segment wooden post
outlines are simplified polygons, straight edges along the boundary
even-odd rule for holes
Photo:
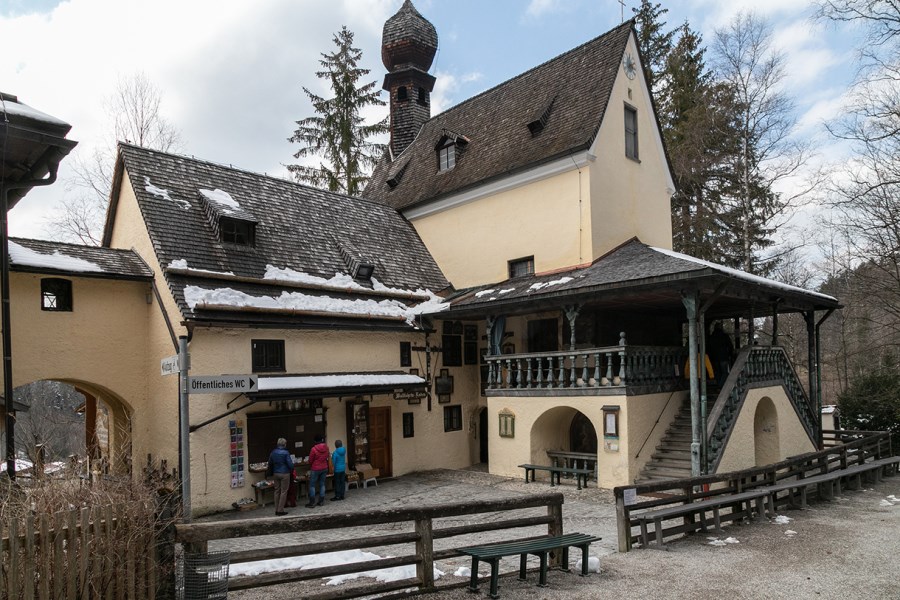
[[[416,564],[417,576],[420,581],[420,590],[435,590],[434,577],[433,550],[433,529],[431,517],[423,517],[415,520],[415,532],[419,537],[416,543],[416,553],[418,560]]]
[[[548,504],[548,516],[552,519],[548,526],[548,535],[553,536],[563,536],[562,502]],[[556,552],[552,552],[550,559],[550,568],[557,568],[561,565],[560,555]]]
[[[617,525],[618,551],[622,554],[631,550],[631,534],[630,519],[628,511],[625,505],[624,497],[624,493],[616,493],[616,509]]]

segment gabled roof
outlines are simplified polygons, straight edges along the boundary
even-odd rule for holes
[[[600,127],[633,24],[628,21],[609,32],[462,103],[434,117],[424,124],[417,138],[393,162],[386,156],[377,166],[363,196],[402,210],[409,207],[454,193],[590,147]],[[468,138],[465,154],[458,159],[454,168],[440,173],[434,149],[446,130]],[[401,164],[406,164],[400,181],[394,188],[387,184]],[[541,127],[528,127],[536,121],[541,122]]]
[[[153,272],[136,252],[129,250],[105,248],[64,243],[52,241],[10,238],[9,242],[10,254],[10,267],[13,272],[24,272],[58,274],[83,277],[145,280],[152,280]]]
[[[476,315],[533,312],[538,305],[557,309],[560,305],[587,303],[603,305],[610,309],[627,310],[673,310],[682,314],[681,292],[695,290],[707,295],[720,294],[709,315],[722,317],[742,314],[751,303],[770,303],[778,300],[780,312],[833,309],[841,307],[834,297],[718,265],[669,250],[652,247],[632,239],[587,266],[566,271],[520,277],[472,289],[453,298],[450,309],[440,314],[438,318],[468,318]]]
[[[410,224],[396,210],[377,203],[332,193],[280,179],[173,154],[120,144],[113,194],[103,245],[110,244],[123,174],[127,172],[157,258],[175,298],[186,318],[249,322],[272,321],[281,324],[296,322],[301,314],[315,313],[323,318],[348,317],[357,322],[367,317],[402,323],[404,312],[390,309],[391,301],[409,307],[428,298],[422,290],[439,291],[450,286]],[[209,213],[210,199],[222,209],[211,214],[239,215],[242,220],[255,222],[255,244],[246,247],[220,241]],[[372,284],[356,282],[349,276],[348,247],[354,259],[360,257],[375,266]]]

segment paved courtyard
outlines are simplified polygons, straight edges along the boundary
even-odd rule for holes
[[[360,490],[350,490],[344,502],[325,502],[324,507],[290,509],[290,517],[311,514],[344,514],[376,508],[431,505],[478,499],[493,499],[556,490],[564,493],[564,531],[589,533],[604,538],[591,546],[591,555],[600,557],[601,573],[582,578],[574,574],[550,572],[548,588],[537,588],[532,574],[526,584],[513,577],[501,578],[501,597],[521,599],[588,598],[629,596],[640,598],[792,598],[900,598],[900,503],[894,504],[885,498],[900,495],[900,476],[860,491],[848,491],[834,502],[814,503],[808,511],[783,511],[792,521],[784,525],[763,522],[747,526],[729,526],[722,535],[697,535],[668,545],[668,551],[640,550],[618,555],[614,504],[611,491],[591,488],[578,491],[572,480],[552,489],[546,482],[524,484],[524,480],[497,477],[475,470],[456,471],[438,470],[405,476]],[[210,550],[264,548],[412,529],[403,525],[385,526],[278,535],[210,543]],[[230,598],[240,600],[283,600],[299,598],[322,590],[319,583],[303,583],[229,593]],[[512,535],[531,535],[547,532],[546,527],[524,530],[481,533],[472,541],[456,538],[436,542],[437,548],[499,540]],[[435,566],[444,572],[437,585],[462,583],[468,579],[453,574],[470,563],[465,557],[441,561]],[[199,520],[268,517],[273,513],[272,505],[252,511],[207,517]],[[494,515],[477,515],[464,518],[442,519],[436,528],[484,521]],[[459,588],[435,594],[435,600],[474,598]],[[396,547],[368,549],[381,556],[396,556],[409,550]],[[737,542],[714,547],[707,537],[734,538]],[[517,558],[505,562],[505,571],[516,571]],[[533,508],[533,514],[543,514],[545,510]]]

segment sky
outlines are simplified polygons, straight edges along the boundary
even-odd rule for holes
[[[401,0],[37,0],[0,0],[0,89],[23,102],[72,124],[69,138],[80,142],[74,153],[86,157],[108,140],[113,126],[104,106],[119,79],[142,71],[162,91],[162,115],[181,131],[180,153],[252,171],[285,177],[297,146],[288,142],[296,121],[313,114],[302,87],[328,96],[327,84],[315,76],[321,52],[333,51],[332,35],[345,25],[355,33],[355,45],[363,51],[363,66],[371,70],[365,81],[382,82],[385,70],[379,57],[383,21],[399,10]],[[439,49],[430,73],[438,78],[432,98],[432,115],[604,33],[620,23],[623,9],[618,0],[415,0],[416,7],[438,29]],[[809,22],[810,2],[803,0],[662,0],[668,27],[674,28],[686,20],[711,43],[715,28],[725,26],[739,10],[752,9],[772,22],[776,43],[788,56],[785,88],[797,101],[798,135],[815,140],[820,162],[840,160],[844,148],[825,137],[822,123],[838,114],[853,72],[855,36]],[[32,190],[10,213],[10,235],[49,239],[46,223],[73,192],[66,183],[72,175],[72,156],[63,161],[58,184]],[[368,112],[371,119],[387,115],[387,106]],[[626,19],[639,1],[627,0],[623,11]]]

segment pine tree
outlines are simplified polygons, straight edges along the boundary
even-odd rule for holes
[[[672,48],[674,31],[664,32],[666,22],[660,20],[668,11],[658,3],[654,4],[647,0],[642,0],[639,8],[632,8],[637,30],[637,40],[642,59],[644,72],[648,86],[655,100],[659,100],[663,80],[660,76],[664,68],[666,59]]]
[[[345,26],[332,38],[337,49],[329,54],[322,53],[320,63],[322,70],[315,73],[318,78],[329,80],[335,97],[325,99],[315,94],[305,87],[303,89],[311,102],[316,115],[296,122],[298,127],[288,141],[304,144],[295,154],[294,159],[318,155],[325,160],[316,167],[295,164],[286,166],[298,182],[304,182],[333,191],[356,195],[361,191],[368,179],[368,172],[384,151],[384,145],[371,142],[370,138],[388,131],[388,118],[367,126],[361,115],[363,109],[372,105],[383,106],[375,81],[357,87],[360,79],[368,74],[369,70],[358,66],[362,56],[361,50],[353,46],[353,33]]]

